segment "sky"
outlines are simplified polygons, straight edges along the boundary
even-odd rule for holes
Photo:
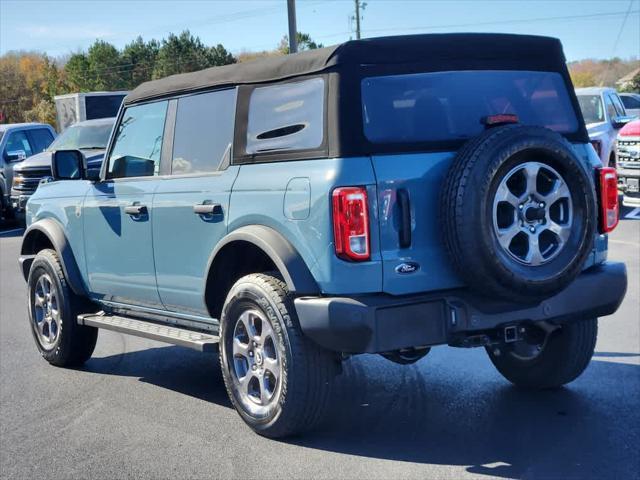
[[[208,45],[221,43],[233,53],[274,49],[288,30],[286,0],[5,0],[0,0],[0,54],[13,50],[37,50],[56,57],[87,49],[98,37],[121,48],[140,34],[145,40],[158,39],[188,29]],[[490,0],[366,0],[361,29],[363,38],[412,33],[477,32],[501,32],[555,36],[563,42],[566,58],[571,61],[589,58],[640,57],[640,0]],[[314,40],[325,45],[335,44],[355,37],[353,17],[354,0],[296,0],[298,31],[309,33]]]

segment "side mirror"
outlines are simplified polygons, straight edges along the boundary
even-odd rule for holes
[[[54,152],[52,160],[52,175],[55,180],[73,180],[86,178],[86,161],[84,155],[78,150],[59,150]]]
[[[634,117],[628,116],[617,116],[612,118],[611,122],[614,129],[620,129],[623,127],[628,123],[634,119]]]
[[[27,156],[26,157],[26,152],[23,150],[16,150],[14,151],[6,151],[5,154],[5,160],[9,162],[15,162],[24,160]]]

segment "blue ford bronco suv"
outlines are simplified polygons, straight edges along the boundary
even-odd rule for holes
[[[29,318],[37,347],[46,361],[57,366],[78,366],[90,358],[101,328],[217,353],[230,400],[244,421],[259,434],[275,438],[304,431],[321,420],[342,361],[354,354],[379,353],[391,361],[406,364],[420,360],[432,346],[484,347],[499,372],[516,386],[551,389],[572,381],[587,368],[597,337],[597,318],[615,313],[626,292],[626,266],[607,261],[607,234],[619,221],[616,171],[603,167],[589,140],[558,40],[544,37],[483,34],[445,34],[389,37],[354,41],[328,48],[172,76],[142,84],[126,97],[117,119],[99,176],[88,172],[81,152],[61,149],[54,154],[51,182],[41,184],[29,201],[20,264],[28,285]]]

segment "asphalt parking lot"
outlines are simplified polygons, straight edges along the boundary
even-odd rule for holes
[[[628,210],[610,240],[610,258],[627,263],[630,284],[626,298],[618,313],[601,321],[595,357],[583,376],[562,390],[537,393],[524,392],[510,386],[494,369],[483,351],[438,347],[414,366],[397,366],[377,356],[359,356],[346,362],[333,403],[334,409],[322,430],[287,441],[268,440],[251,433],[228,403],[216,357],[102,330],[94,356],[81,370],[65,370],[50,366],[37,354],[26,318],[25,285],[16,266],[21,230],[0,231],[0,478],[8,478],[324,478],[598,478],[640,479],[640,210]]]

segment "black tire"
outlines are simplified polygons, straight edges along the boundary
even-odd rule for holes
[[[220,344],[220,361],[225,384],[230,400],[242,418],[254,431],[266,437],[277,438],[297,434],[315,427],[324,418],[330,397],[337,364],[333,355],[305,338],[300,329],[295,308],[284,281],[279,276],[266,274],[250,274],[237,281],[228,294],[221,317]],[[263,315],[268,321],[276,338],[275,343],[280,362],[280,378],[275,387],[271,403],[253,408],[247,396],[242,393],[240,382],[235,365],[232,361],[234,336],[241,315],[250,309]]]
[[[38,349],[42,355],[50,364],[61,367],[71,367],[80,366],[90,358],[96,345],[98,328],[79,325],[76,316],[96,309],[88,300],[74,294],[71,290],[66,281],[60,261],[56,252],[50,249],[46,249],[39,252],[32,263],[28,278],[29,320],[32,333]],[[48,327],[43,327],[44,335],[39,332],[38,325],[43,325],[41,312],[44,312],[45,308],[38,307],[36,299],[41,279],[51,284],[52,300],[55,295],[55,308],[47,311],[56,311],[58,320],[54,320]],[[53,341],[48,342],[43,339],[53,331]]]
[[[510,125],[488,130],[463,146],[449,169],[440,200],[440,222],[443,227],[443,242],[454,267],[467,285],[479,292],[492,296],[525,302],[536,301],[559,292],[576,278],[591,251],[596,227],[595,187],[569,143],[559,134],[541,127]],[[569,191],[573,210],[571,233],[558,254],[543,265],[526,265],[515,260],[499,245],[493,222],[493,201],[500,183],[513,169],[532,160],[559,172]]]
[[[514,344],[506,344],[498,349],[499,354],[491,347],[487,348],[488,355],[496,368],[507,380],[519,387],[534,389],[544,389],[557,388],[572,381],[582,374],[588,365],[593,355],[596,343],[598,330],[597,319],[588,319],[567,324],[548,334],[542,345],[542,350],[534,357],[530,359],[524,359],[515,355],[514,350]]]

